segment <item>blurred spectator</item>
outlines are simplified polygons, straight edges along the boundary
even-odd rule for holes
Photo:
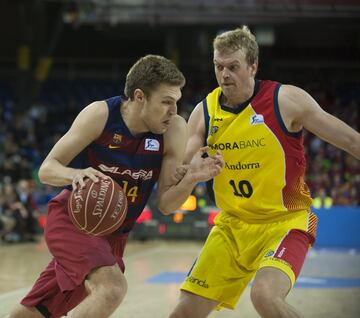
[[[13,226],[3,237],[4,241],[9,242],[22,242],[35,241],[35,235],[37,231],[35,215],[36,211],[36,206],[33,204],[29,187],[28,182],[24,180],[19,181],[18,193],[13,184],[9,183],[6,184],[1,188],[0,199],[2,215],[5,215],[7,219],[9,218],[13,220]]]
[[[26,236],[26,240],[30,240],[31,241],[35,239],[35,235],[38,231],[37,222],[37,218],[40,214],[37,205],[34,200],[33,197],[34,186],[32,186],[33,182],[29,182],[28,180],[23,179],[18,182],[16,190],[17,196],[19,200],[23,205],[26,210],[26,214],[25,218],[26,226],[24,235]]]
[[[328,195],[327,194],[324,188],[321,188],[318,192],[313,199],[313,202],[312,206],[317,209],[322,208],[329,209],[332,207],[333,203],[333,199]]]
[[[4,197],[2,194],[2,187],[0,187],[0,238],[4,236],[12,231],[15,225],[15,219],[14,219],[6,214],[5,213]]]

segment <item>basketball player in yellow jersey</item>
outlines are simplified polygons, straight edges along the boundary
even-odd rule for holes
[[[311,200],[309,191],[304,181],[305,163],[302,132],[303,128],[360,159],[360,134],[338,119],[322,110],[315,100],[300,88],[271,81],[260,81],[255,79],[258,65],[258,44],[247,26],[218,35],[214,41],[214,60],[215,72],[219,87],[213,90],[193,111],[189,120],[190,135],[187,146],[187,160],[192,157],[195,151],[205,143],[212,151],[221,150],[225,163],[222,173],[215,177],[210,187],[217,205],[221,210],[199,256],[181,287],[180,299],[170,318],[205,318],[215,309],[235,307],[242,293],[252,278],[251,301],[261,317],[288,318],[302,316],[284,300],[298,277],[308,249],[315,241],[317,217],[310,212]],[[185,166],[178,170],[179,178],[187,170]]]

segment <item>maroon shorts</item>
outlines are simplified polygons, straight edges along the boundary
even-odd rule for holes
[[[87,276],[93,269],[104,266],[111,266],[117,263],[123,272],[125,268],[122,258],[126,243],[127,235],[115,236],[107,236],[99,237],[83,234],[75,228],[68,215],[67,206],[68,198],[71,192],[68,190],[64,190],[49,202],[47,223],[45,229],[45,240],[50,251],[53,256],[52,260],[41,274],[30,292],[21,302],[22,305],[29,307],[35,307],[46,317],[56,318],[64,315],[81,302],[86,296],[86,291],[83,283]]]

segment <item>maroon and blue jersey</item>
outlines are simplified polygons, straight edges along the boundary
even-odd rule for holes
[[[125,220],[123,224],[114,234],[128,233],[133,227],[137,219],[141,213],[159,177],[162,161],[164,147],[162,135],[150,133],[146,133],[138,137],[134,137],[129,130],[123,120],[120,110],[120,105],[124,100],[120,95],[106,100],[109,111],[109,115],[103,131],[100,136],[83,150],[68,166],[75,168],[86,168],[91,166],[114,179],[123,189],[127,196],[128,204],[128,212]]]

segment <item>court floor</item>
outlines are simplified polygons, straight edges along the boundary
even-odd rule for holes
[[[125,254],[126,274],[129,286],[128,294],[122,304],[111,317],[142,318],[166,318],[176,303],[178,296],[180,283],[201,249],[201,242],[152,241],[144,242],[130,241]],[[335,251],[314,249],[310,252],[308,258],[296,287],[288,297],[289,302],[301,311],[305,317],[318,318],[360,318],[360,251],[350,250]],[[49,260],[50,256],[44,243],[44,242],[13,245],[5,245],[0,243],[0,318],[7,317],[11,308],[22,298]],[[250,301],[248,286],[235,311],[225,310],[213,313],[211,317],[225,318],[258,317]]]

